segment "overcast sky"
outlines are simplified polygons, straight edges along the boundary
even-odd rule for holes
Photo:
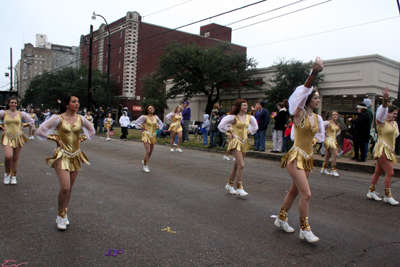
[[[211,23],[227,25],[233,29],[231,42],[247,47],[247,55],[256,59],[259,63],[258,67],[268,67],[281,58],[308,61],[320,55],[324,60],[374,54],[378,54],[396,61],[400,61],[400,17],[396,0],[310,0],[306,1],[292,0],[269,0],[264,2],[181,29],[181,31],[198,34],[201,26]],[[10,46],[13,50],[13,66],[19,61],[24,43],[31,43],[35,45],[35,37],[38,33],[47,35],[49,43],[78,47],[81,34],[87,34],[91,23],[97,30],[103,21],[100,17],[94,22],[91,18],[93,11],[104,16],[109,23],[125,16],[128,11],[136,11],[141,15],[144,22],[174,28],[257,2],[257,0],[159,0],[136,1],[122,0],[111,1],[101,0],[93,0],[78,1],[14,0],[3,3],[0,13],[1,36],[0,53],[0,90],[8,89],[10,80],[4,76],[10,65]],[[232,23],[267,11],[271,12],[233,24]],[[273,11],[272,10],[289,4],[289,6]],[[321,3],[321,4],[304,10],[304,8]],[[155,14],[151,13],[167,9]],[[301,11],[288,14],[297,10]]]

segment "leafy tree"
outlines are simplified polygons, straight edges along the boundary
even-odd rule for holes
[[[271,112],[277,109],[276,105],[284,99],[288,99],[293,92],[296,88],[304,83],[312,70],[313,62],[303,63],[302,61],[293,59],[287,61],[284,59],[280,59],[280,62],[274,64],[272,67],[276,69],[275,75],[270,79],[267,85],[268,89],[265,93],[266,95],[266,108]],[[314,86],[316,86],[323,81],[323,75],[318,75],[314,81]]]
[[[183,45],[179,43],[173,43],[166,47],[164,55],[160,58],[159,67],[153,78],[163,81],[172,79],[173,85],[166,94],[166,98],[174,99],[179,95],[183,95],[185,99],[189,99],[197,95],[205,95],[207,98],[206,113],[210,113],[214,104],[219,101],[221,94],[234,94],[236,89],[236,84],[239,88],[239,96],[242,90],[247,90],[251,88],[258,88],[261,86],[250,86],[250,82],[244,83],[248,76],[247,72],[255,68],[257,64],[253,59],[246,59],[246,55],[233,50],[232,46],[225,43],[214,46],[203,48],[196,44],[192,45]]]
[[[144,113],[146,105],[153,105],[155,109],[155,113],[159,115],[163,114],[163,110],[168,109],[166,94],[164,89],[165,85],[163,81],[159,79],[157,79],[156,74],[150,77],[146,77],[142,79],[143,83],[143,100],[141,104]]]
[[[23,106],[31,105],[35,107],[54,109],[58,109],[59,107],[57,100],[61,100],[66,94],[71,93],[79,94],[81,107],[87,107],[88,99],[87,83],[88,69],[85,65],[81,65],[79,69],[71,68],[66,68],[53,72],[46,72],[41,75],[34,77],[31,81],[29,87],[26,91],[24,96],[21,102]],[[101,106],[105,107],[106,103],[106,75],[100,73],[99,69],[92,69],[92,86],[91,105],[95,107]],[[117,87],[114,81],[111,81],[110,86],[110,103],[117,104],[117,99],[115,95]]]

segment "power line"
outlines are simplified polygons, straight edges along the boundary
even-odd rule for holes
[[[248,27],[265,22],[278,18],[291,14],[307,9],[323,4],[328,3],[326,2],[330,2],[333,0],[326,0],[328,1],[321,2],[304,8],[298,9],[294,11],[277,16],[269,19],[254,23],[241,27],[234,29],[233,31],[241,29]]]
[[[365,25],[379,22],[387,20],[399,18],[398,16],[394,16],[396,17],[392,17],[369,22],[358,24],[340,28],[334,29],[316,33],[300,36],[282,40],[277,41],[263,44],[258,45],[250,47],[247,48],[253,48],[266,45],[283,42],[307,37],[321,34],[330,32],[342,30],[350,28],[357,27]]]
[[[173,8],[184,4],[193,0],[189,0],[184,2],[183,2],[179,4],[166,8],[159,11],[157,11],[153,13],[146,15],[141,18],[145,19],[143,18],[146,17],[162,12],[166,10],[172,9]]]

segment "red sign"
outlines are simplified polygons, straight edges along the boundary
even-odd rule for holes
[[[134,111],[142,111],[142,107],[140,106],[133,106],[132,109]]]

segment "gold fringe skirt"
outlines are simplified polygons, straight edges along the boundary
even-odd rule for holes
[[[178,124],[172,123],[169,128],[168,130],[171,131],[173,131],[177,133],[178,132],[183,131],[183,129],[180,123]]]
[[[156,133],[153,134],[153,136],[149,136],[151,135],[146,131],[143,131],[142,133],[141,140],[142,142],[146,142],[152,145],[154,145],[156,143],[157,139],[156,137]]]
[[[381,157],[383,152],[385,153],[387,159],[393,162],[393,163],[397,163],[396,156],[395,154],[389,146],[382,142],[380,142],[378,141],[375,145],[373,153],[375,161],[376,160]]]
[[[72,154],[69,153],[59,147],[57,147],[54,151],[53,155],[51,158],[47,158],[46,160],[47,164],[53,168],[54,168],[54,163],[59,159],[61,159],[61,169],[71,171],[80,171],[82,162],[86,163],[90,165],[89,161],[86,155],[80,150]]]
[[[25,136],[23,132],[20,132],[17,136],[13,137],[11,137],[5,132],[4,131],[1,137],[1,141],[3,145],[8,145],[14,148],[21,147],[26,143],[29,142],[27,138]]]
[[[323,144],[326,151],[327,150],[328,150],[332,148],[336,150],[339,150],[339,146],[338,145],[337,140],[336,140],[332,138],[328,137],[329,138],[326,138]]]
[[[246,153],[249,148],[250,148],[249,142],[247,139],[244,143],[239,140],[240,139],[234,138],[229,142],[229,144],[227,150],[230,151],[234,149],[238,149],[236,150],[243,152],[241,153]]]
[[[312,171],[313,167],[313,154],[311,154],[311,156],[307,154],[302,150],[296,147],[291,147],[293,148],[283,156],[281,168],[286,168],[287,164],[293,161],[293,160],[297,160],[297,168],[307,171]]]

